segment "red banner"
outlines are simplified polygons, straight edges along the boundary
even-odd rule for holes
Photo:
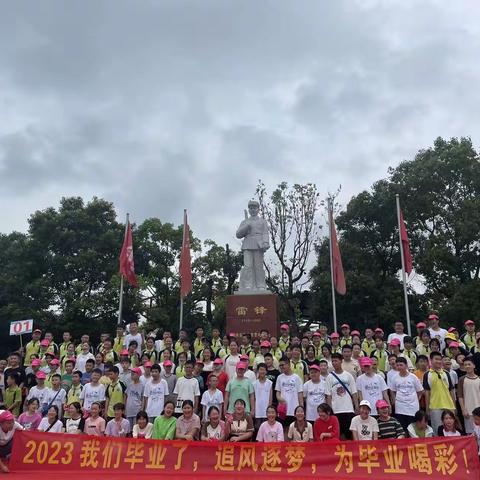
[[[35,473],[48,475],[48,479],[87,475],[83,478],[131,478],[135,475],[144,478],[155,478],[168,474],[171,478],[188,477],[192,480],[215,476],[236,478],[252,476],[277,479],[292,476],[296,478],[318,477],[324,480],[369,479],[374,475],[381,480],[397,478],[401,475],[408,475],[409,480],[443,478],[464,480],[480,478],[480,468],[477,445],[474,437],[459,437],[366,442],[316,443],[228,443],[144,440],[20,431],[15,433],[10,469],[17,474],[15,478],[33,478]]]

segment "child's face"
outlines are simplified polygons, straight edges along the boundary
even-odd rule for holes
[[[480,416],[473,416],[473,420],[476,426],[480,426]]]
[[[54,377],[53,379],[52,377],[51,383],[52,381],[52,386],[56,388],[57,387],[60,385],[60,379],[58,377]]]

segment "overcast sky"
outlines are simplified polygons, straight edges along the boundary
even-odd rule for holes
[[[238,245],[233,234],[260,177],[269,187],[281,182],[315,182],[323,196],[342,184],[341,203],[386,175],[387,168],[412,157],[418,149],[429,147],[437,136],[470,136],[479,147],[480,101],[480,1],[339,1],[226,0],[170,1],[0,1],[0,183],[1,231],[25,230],[30,212],[57,205],[62,196],[102,197],[113,202],[122,220],[127,210],[137,224],[150,215],[180,224],[183,208],[188,208],[191,227],[198,236]]]

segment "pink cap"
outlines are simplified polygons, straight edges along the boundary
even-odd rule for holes
[[[416,328],[419,329],[423,329],[421,328],[425,329],[426,328],[426,324],[424,322],[420,322],[416,324]]]
[[[332,338],[339,338],[340,336],[338,333],[334,332],[329,336]]]
[[[120,355],[123,356],[127,356],[129,355],[129,351],[127,349],[123,349],[122,351],[121,349]]]
[[[377,409],[385,408],[389,408],[389,406],[388,402],[382,399],[380,399],[376,401],[375,405]]]
[[[466,320],[464,323],[464,325],[473,325],[475,324],[473,320]]]
[[[40,366],[41,364],[41,363],[40,359],[33,359],[31,362],[31,366]]]
[[[460,346],[458,342],[454,341],[453,341],[447,346],[450,348],[456,348],[454,347],[458,348]]]
[[[281,324],[280,327],[280,329],[284,329],[289,330],[289,328],[288,324]]]
[[[391,345],[400,346],[401,344],[400,340],[398,338],[394,338],[388,343]]]
[[[37,329],[34,329],[32,333],[42,333],[41,329],[35,328]]]
[[[219,365],[223,365],[224,362],[223,361],[221,358],[216,358],[213,363]]]
[[[352,337],[353,335],[360,336],[360,332],[357,330],[353,330],[351,333]]]
[[[312,336],[315,337],[321,337],[321,333],[317,332],[314,332]]]
[[[320,367],[318,365],[314,364],[312,364],[309,368],[309,370],[316,370],[320,371]]]
[[[342,324],[340,328],[342,329],[346,328],[350,328],[351,327],[347,324],[346,323]]]
[[[260,343],[260,347],[266,348],[270,348],[271,346],[270,342],[268,341],[263,341]]]
[[[46,346],[47,348],[50,344],[49,340],[45,339],[44,339],[42,341],[41,339],[40,345],[42,346]]]
[[[146,362],[142,365],[146,368],[151,368],[153,366],[152,362],[148,361]]]
[[[433,320],[438,319],[440,318],[435,314],[430,314],[428,317],[429,320]]]
[[[457,332],[457,329],[455,327],[451,327],[448,329],[448,333]]]
[[[58,359],[54,358],[50,363],[52,365],[60,365],[60,361]]]
[[[361,357],[359,360],[360,365],[363,366],[369,366],[373,365],[373,360],[369,357]]]
[[[134,367],[136,368],[131,368],[131,372],[135,373],[140,376],[142,375],[142,370],[138,367]]]
[[[245,354],[241,354],[243,355],[240,355],[240,360],[249,360],[249,356]]]
[[[9,411],[7,410],[5,410],[0,413],[0,422],[2,422],[11,421],[15,419],[14,415]]]
[[[200,365],[204,365],[204,362],[202,360],[198,359],[197,361],[196,359],[196,364]]]
[[[173,362],[172,362],[169,360],[165,360],[163,363],[163,365],[164,367],[173,366]]]
[[[36,376],[37,379],[46,379],[46,375],[45,372],[41,371],[38,371],[35,376]]]
[[[243,362],[238,362],[236,366],[237,369],[244,369],[246,370],[247,368],[247,364]]]
[[[373,331],[376,333],[384,333],[383,329],[382,329],[378,327]]]

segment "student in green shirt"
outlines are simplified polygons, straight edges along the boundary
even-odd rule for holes
[[[5,408],[8,410],[17,418],[20,414],[20,409],[22,401],[22,393],[20,388],[17,383],[18,381],[18,376],[12,373],[7,375],[7,381],[6,379],[7,387],[4,393],[4,400]]]
[[[65,419],[70,417],[68,406],[75,402],[80,402],[80,395],[82,391],[83,387],[81,383],[82,374],[79,370],[72,373],[72,383],[67,393],[66,401],[64,407],[65,414],[64,415]]]
[[[114,411],[114,405],[118,403],[125,404],[126,398],[125,396],[126,388],[125,384],[119,380],[119,368],[116,366],[112,366],[108,374],[111,382],[106,389],[106,401],[105,410],[109,419],[113,418],[115,416]]]
[[[152,439],[163,440],[172,440],[175,438],[176,426],[176,418],[172,415],[174,415],[175,405],[172,401],[167,401],[164,406],[164,410],[162,415],[157,417],[154,422],[153,427]]]

